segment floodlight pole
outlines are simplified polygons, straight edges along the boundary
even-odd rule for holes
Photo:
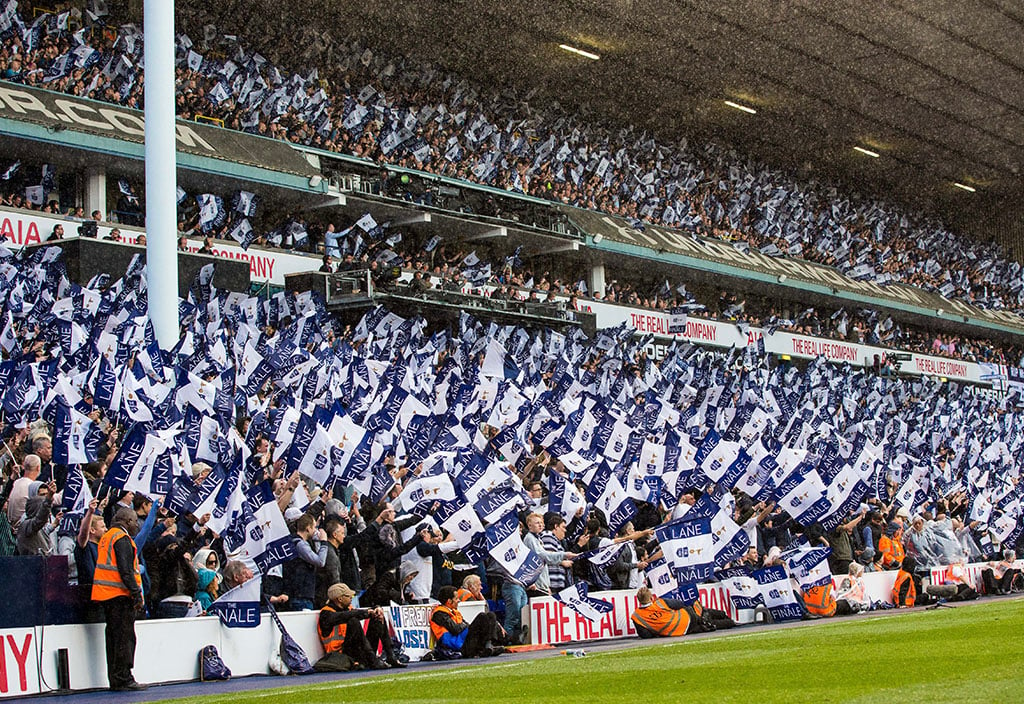
[[[162,349],[169,350],[179,340],[176,208],[176,161],[174,43],[174,0],[144,0],[145,82],[145,159],[148,309],[158,343]]]

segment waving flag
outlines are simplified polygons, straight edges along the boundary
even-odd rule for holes
[[[486,531],[477,514],[469,504],[458,501],[442,501],[440,506],[433,516],[438,525],[446,531],[453,537],[460,548],[466,547]]]
[[[753,577],[752,570],[745,566],[739,566],[717,571],[714,578],[727,587],[729,596],[736,609],[753,609],[765,603],[757,580]]]
[[[506,573],[520,583],[527,586],[534,583],[543,569],[543,562],[523,543],[519,529],[519,522],[514,513],[509,513],[486,528],[486,546],[489,554],[502,569]]]
[[[655,534],[667,560],[680,584],[700,582],[710,578],[713,573],[715,552],[710,518],[689,519],[685,516],[655,528]]]
[[[791,585],[789,576],[783,566],[777,565],[754,571],[752,575],[759,585],[761,596],[773,619],[779,621],[798,619],[802,618],[803,612]]]
[[[778,505],[788,512],[795,520],[806,525],[815,521],[825,513],[828,509],[825,485],[815,469],[809,467],[803,462],[775,489],[775,495]]]
[[[76,464],[69,466],[65,485],[62,494],[62,509],[69,514],[82,514],[88,509],[89,503],[93,500],[93,495],[79,466]]]
[[[211,517],[206,525],[217,534],[224,533],[239,513],[243,511],[245,496],[241,486],[242,467],[239,456],[226,472],[219,466],[197,487],[196,491],[189,500],[189,512],[198,517],[209,513]]]
[[[824,547],[822,548],[798,548],[784,552],[781,557],[790,576],[796,580],[801,590],[806,591],[811,588],[824,585],[830,583],[832,578],[827,559],[831,552],[830,548]]]
[[[260,604],[262,579],[258,576],[226,592],[211,604],[208,610],[208,614],[216,614],[224,626],[235,628],[257,628],[261,622]]]
[[[739,558],[746,552],[750,545],[749,536],[741,527],[733,521],[726,510],[720,510],[711,518],[712,540],[715,552],[715,565],[721,566]]]
[[[165,495],[170,492],[173,478],[168,452],[171,446],[154,433],[147,433],[143,425],[137,424],[131,428],[111,466],[104,477],[104,483],[112,487],[149,496]]]
[[[679,584],[675,577],[673,570],[670,564],[663,557],[649,563],[645,573],[647,579],[650,584],[653,593],[661,599],[675,592],[678,588]]]
[[[55,463],[68,465],[83,464],[96,461],[99,447],[106,438],[89,416],[59,400],[56,408],[53,441],[53,459]]]
[[[331,476],[332,470],[331,459],[334,443],[329,433],[310,417],[306,416],[296,433],[288,460],[288,471],[298,471],[303,475],[321,485],[326,485]]]
[[[407,483],[398,498],[398,502],[404,509],[410,509],[421,504],[431,504],[435,501],[453,501],[457,498],[455,490],[450,478],[447,474],[435,474],[435,475],[415,477]]]
[[[588,593],[589,588],[587,582],[579,582],[554,594],[554,598],[582,616],[592,621],[599,621],[603,615],[613,611],[614,607],[611,603],[601,599],[590,597]]]
[[[611,563],[626,546],[625,542],[615,543],[611,538],[601,538],[600,545],[597,549],[579,554],[576,559],[586,558],[592,565],[602,566]]]
[[[608,477],[603,491],[594,503],[595,508],[599,508],[605,515],[610,533],[615,533],[637,514],[637,507],[622,484],[618,477],[613,474]]]
[[[558,512],[567,521],[571,521],[580,510],[587,508],[587,503],[576,488],[566,479],[555,471],[548,475],[548,511]]]
[[[266,575],[269,569],[294,557],[294,543],[272,490],[270,481],[256,485],[246,493],[246,503],[242,512],[236,514],[234,523],[241,529],[237,532],[229,529],[225,534],[225,542],[229,542],[230,535],[229,553],[231,557],[243,561],[258,573]]]
[[[482,520],[488,522],[494,521],[510,512],[514,512],[526,506],[527,502],[523,492],[508,486],[500,486],[498,488],[480,493],[473,503],[473,509]]]
[[[233,209],[246,218],[253,217],[256,212],[259,199],[254,193],[242,190],[238,192],[233,201]]]

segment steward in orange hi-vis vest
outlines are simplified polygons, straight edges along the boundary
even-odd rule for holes
[[[684,608],[673,608],[665,600],[653,597],[651,591],[643,586],[637,593],[638,606],[630,617],[641,638],[682,636],[686,634],[690,624],[691,618],[690,613]]]
[[[131,537],[123,528],[116,526],[110,529],[102,536],[98,545],[98,556],[93,581],[91,596],[92,601],[106,601],[119,596],[131,597],[134,590],[130,590],[123,580],[116,561],[114,546],[117,541],[127,538],[131,546],[135,586],[141,591],[142,585],[141,573],[135,544]]]
[[[832,584],[830,582],[824,585],[815,586],[810,588],[802,594],[804,605],[807,610],[812,616],[821,617],[833,617],[836,613],[837,607],[837,603],[832,594]]]

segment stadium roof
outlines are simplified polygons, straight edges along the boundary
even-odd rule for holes
[[[938,212],[967,232],[995,234],[1024,254],[1024,115],[1024,10],[1016,0],[727,0],[544,0],[448,0],[426,3],[395,3],[388,0],[365,0],[359,3],[297,0],[286,11],[347,35],[355,28],[367,44],[430,60],[484,82],[534,88],[568,106],[587,104],[599,115],[655,129],[668,136],[708,137],[808,175],[839,179],[868,194],[886,194],[924,210]],[[563,43],[601,56],[595,61],[558,48]],[[758,111],[753,115],[725,105],[727,99]],[[878,159],[854,150],[855,145],[879,154]],[[973,194],[954,186],[955,181],[977,189]]]

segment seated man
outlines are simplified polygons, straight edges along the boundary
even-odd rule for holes
[[[644,638],[682,636],[688,632],[690,624],[698,620],[695,614],[681,600],[655,598],[649,587],[643,586],[637,592],[637,608],[632,614],[631,619],[639,637]]]
[[[470,574],[465,577],[462,584],[462,587],[458,589],[456,593],[457,599],[460,603],[464,601],[484,601],[485,598],[482,592],[482,581],[479,575],[475,574]]]
[[[832,582],[823,585],[815,586],[801,592],[802,601],[808,618],[827,618],[835,616],[837,611],[837,602],[832,593]]]
[[[439,591],[438,599],[441,603],[433,609],[430,619],[430,627],[436,642],[435,650],[424,656],[425,660],[483,657],[494,656],[507,652],[505,648],[493,645],[500,637],[501,633],[495,615],[489,611],[478,615],[471,624],[467,625],[458,609],[458,600],[454,586],[443,586]]]
[[[1003,554],[1003,560],[997,563],[989,563],[989,567],[982,570],[981,574],[985,589],[985,593],[989,595],[1001,595],[1010,593],[1015,587],[1015,580],[1019,584],[1020,571],[1014,567],[1016,555],[1013,549],[1006,549]]]
[[[368,609],[351,609],[351,602],[355,592],[343,583],[337,583],[328,588],[328,603],[321,609],[318,622],[318,634],[328,656],[338,651],[350,657],[356,665],[374,669],[403,668],[407,666],[396,658],[382,608]],[[386,661],[376,657],[378,645],[382,646]],[[360,622],[368,619],[369,622],[365,634]]]
[[[915,559],[908,556],[903,559],[892,590],[892,599],[894,604],[898,609],[931,604],[933,600],[921,589],[920,579],[915,573],[917,566]]]
[[[935,595],[935,586],[946,589],[949,593],[941,594],[951,601],[964,601],[977,599],[979,595],[970,582],[965,565],[961,561],[948,566],[943,572],[940,585],[934,585],[926,590],[930,595]]]

